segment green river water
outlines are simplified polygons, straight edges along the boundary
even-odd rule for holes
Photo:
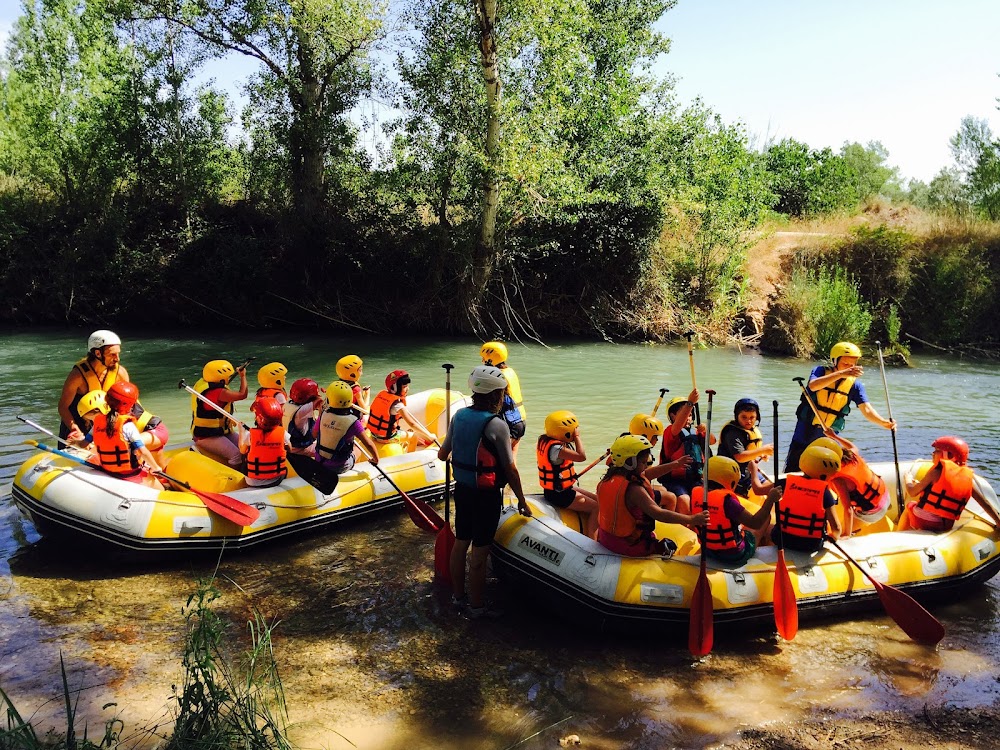
[[[494,623],[469,623],[452,614],[433,578],[433,538],[416,529],[402,510],[234,556],[153,562],[104,558],[41,538],[10,501],[9,481],[32,450],[21,441],[40,436],[15,418],[19,413],[57,430],[56,402],[68,368],[83,354],[88,331],[10,331],[0,335],[0,360],[7,377],[0,408],[0,634],[0,686],[41,729],[61,723],[60,653],[92,736],[107,719],[119,712],[136,744],[155,744],[141,729],[169,724],[171,686],[179,681],[184,626],[181,611],[197,580],[219,567],[222,611],[234,624],[227,641],[237,648],[246,643],[244,622],[252,605],[278,623],[274,646],[289,706],[292,741],[304,748],[506,748],[559,721],[518,748],[553,747],[560,736],[577,733],[588,747],[702,747],[731,738],[739,728],[820,715],[849,715],[867,709],[992,705],[1000,693],[1000,599],[996,579],[959,602],[933,609],[948,631],[936,649],[914,644],[881,612],[856,620],[804,624],[792,643],[767,633],[719,638],[710,657],[693,661],[680,633],[637,639],[590,631],[528,601],[499,582],[490,591],[508,614]],[[204,336],[123,330],[123,359],[148,408],[166,420],[175,443],[186,439],[190,402],[177,381],[194,382],[207,359],[258,357],[251,369],[277,359],[296,377],[312,377],[323,385],[335,378],[333,364],[343,354],[357,353],[365,360],[365,381],[377,392],[386,373],[400,366],[412,374],[411,392],[444,385],[443,362],[454,363],[453,387],[464,391],[467,372],[478,363],[478,341],[340,338],[310,334],[237,333]],[[510,345],[510,363],[520,374],[530,425],[518,462],[529,492],[537,490],[533,443],[546,413],[565,408],[577,414],[590,457],[596,457],[627,425],[632,413],[650,411],[661,387],[683,396],[692,388],[688,353],[685,347],[547,341],[547,345]],[[972,465],[1000,488],[999,372],[994,365],[926,356],[914,358],[914,367],[887,371],[901,458],[929,457],[931,439],[951,431],[969,440]],[[771,401],[779,400],[782,456],[791,434],[798,391],[791,378],[808,375],[813,363],[724,349],[704,349],[694,351],[698,387],[717,390],[713,420],[716,434],[740,396],[761,401],[765,439],[772,435]],[[891,436],[855,413],[844,431],[870,461],[892,460]],[[886,400],[876,357],[868,355],[863,379],[874,406],[885,416]],[[583,481],[593,488],[601,472],[594,470]]]

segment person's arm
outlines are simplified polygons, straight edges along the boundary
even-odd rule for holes
[[[827,528],[827,535],[831,537],[835,540],[840,538],[842,530],[839,519],[836,512],[836,505],[827,508],[825,513]]]
[[[988,501],[975,482],[972,484],[972,496],[993,520],[995,526],[1000,528],[1000,515],[990,502]]]
[[[248,453],[250,446],[250,434],[244,425],[240,425],[239,431],[238,446],[241,453],[246,454]]]
[[[879,415],[870,402],[863,402],[858,405],[861,412],[869,421],[878,425],[886,429],[893,429],[897,426],[895,420],[886,419]]]
[[[734,455],[733,459],[740,463],[746,463],[750,461],[754,461],[758,459],[770,457],[773,453],[773,445],[768,444],[756,449],[749,450],[745,450]]]
[[[856,446],[850,441],[839,435],[829,426],[825,426],[823,432],[825,436],[840,444],[842,448],[850,451],[855,454],[859,453]]]
[[[740,521],[741,524],[754,530],[759,530],[770,521],[772,508],[774,504],[774,499],[769,495],[764,501],[756,513],[752,514],[741,504],[742,514]]]
[[[83,383],[83,377],[75,366],[65,380],[58,404],[58,412],[63,424],[79,432],[79,428],[76,425],[71,409],[71,405],[78,392],[79,388]],[[80,439],[76,437],[72,439]]]
[[[942,469],[939,463],[928,470],[923,479],[918,481],[908,475],[905,480],[906,493],[912,497],[918,497],[926,488],[930,486],[940,477]]]
[[[707,524],[709,517],[709,513],[707,509],[692,515],[683,514],[661,508],[644,488],[636,484],[631,484],[627,490],[626,501],[630,506],[638,509],[652,518],[668,523],[687,525],[702,526]]]
[[[841,370],[835,370],[823,375],[811,375],[806,387],[811,391],[816,391],[841,379],[847,377],[859,378],[863,373],[863,367],[857,365]]]
[[[758,462],[755,460],[750,462],[750,464],[747,469],[749,473],[753,493],[758,496],[766,496],[775,485],[773,481],[762,481]]]
[[[433,442],[437,441],[437,436],[432,433],[419,422],[408,410],[405,406],[401,406],[399,416],[404,421],[417,432],[423,436],[429,442]]]
[[[138,429],[134,423],[128,422],[122,429],[122,438],[130,444],[131,449],[140,455],[148,468],[154,472],[158,472],[162,470],[148,449],[143,443]]]
[[[575,462],[582,462],[586,460],[586,454],[579,428],[574,431],[574,448],[564,443],[560,450],[560,460],[563,461],[567,460]]]
[[[367,450],[369,457],[369,462],[376,466],[379,462],[378,449],[371,435],[366,430],[362,430],[358,433],[357,437]]]
[[[364,413],[367,414],[370,412],[370,400],[369,402],[371,386],[364,386],[360,389],[355,406]]]
[[[678,435],[684,429],[695,405],[699,401],[700,394],[697,389],[693,389],[689,394],[687,399],[687,403],[679,408],[669,428],[673,435]]]
[[[685,454],[676,460],[649,467],[643,471],[643,476],[650,480],[654,480],[675,470],[685,468],[690,465],[693,459],[690,455]]]

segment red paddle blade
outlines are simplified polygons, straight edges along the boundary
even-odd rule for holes
[[[783,550],[779,550],[777,566],[775,571],[773,591],[773,597],[775,621],[778,634],[787,641],[794,639],[798,628],[797,601],[785,561]]]
[[[455,537],[450,525],[445,525],[439,530],[435,543],[435,571],[438,578],[445,584],[450,585],[452,581],[450,569],[450,561],[451,555],[455,542]]]
[[[899,589],[876,582],[876,588],[882,603],[886,611],[906,634],[914,641],[931,644],[936,644],[943,639],[945,632],[944,625],[914,599]]]
[[[260,517],[260,511],[255,507],[223,494],[195,490],[193,488],[189,491],[199,497],[208,509],[229,520],[241,526],[250,526]]]
[[[426,503],[422,501],[415,500],[405,493],[400,491],[401,496],[408,514],[411,519],[417,527],[431,534],[437,534],[445,525],[443,520],[438,513]]]
[[[703,566],[692,597],[691,605],[688,643],[690,652],[697,657],[705,656],[711,651],[713,643],[713,606],[711,590],[705,568]]]

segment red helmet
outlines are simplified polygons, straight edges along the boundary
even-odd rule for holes
[[[406,371],[397,369],[390,373],[385,380],[386,389],[390,393],[398,395],[402,386],[411,383],[409,375]]]
[[[120,414],[125,414],[129,413],[139,397],[139,390],[135,385],[129,382],[121,381],[117,381],[110,388],[107,393],[106,398],[107,404],[115,411]]]
[[[962,439],[957,436],[941,436],[932,443],[932,447],[943,452],[948,452],[951,456],[954,462],[960,465],[965,465],[968,459],[969,449],[968,444]]]
[[[283,413],[283,407],[275,398],[270,397],[257,398],[251,406],[251,410],[257,417],[257,421],[260,427],[264,429],[276,427],[282,423]]]
[[[289,397],[293,403],[301,405],[318,397],[319,390],[318,384],[314,380],[303,378],[293,382],[290,388]]]

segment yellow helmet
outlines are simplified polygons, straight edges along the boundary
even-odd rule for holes
[[[263,366],[258,372],[257,378],[260,385],[265,388],[283,389],[285,384],[285,376],[289,370],[280,362],[272,362]]]
[[[661,421],[654,417],[644,414],[636,414],[631,420],[629,424],[629,432],[634,435],[641,435],[645,437],[652,443],[654,439],[658,439],[663,433],[664,427]]]
[[[336,364],[336,373],[341,380],[356,383],[359,379],[362,373],[363,361],[356,355],[348,355],[341,358]]]
[[[222,381],[227,382],[235,374],[235,370],[233,366],[229,361],[223,360],[212,360],[205,365],[202,372],[202,378],[209,383],[213,383]]]
[[[835,440],[825,436],[816,439],[810,443],[810,446],[822,447],[830,450],[835,453],[839,460],[843,461],[843,456],[844,448]]]
[[[109,408],[106,402],[106,393],[102,390],[98,389],[90,391],[83,396],[78,403],[77,412],[82,416],[95,409],[99,410],[103,414],[109,414]]]
[[[544,422],[545,434],[554,439],[564,441],[572,441],[575,431],[580,424],[574,414],[566,410],[560,410],[550,414],[546,417]]]
[[[688,403],[687,399],[683,397],[675,397],[668,402],[667,409],[668,416],[672,418],[677,409]]]
[[[353,391],[350,385],[340,379],[331,383],[326,390],[326,396],[329,406],[334,409],[340,409],[349,408],[353,403]]]
[[[835,363],[838,358],[844,356],[861,358],[862,354],[860,348],[853,343],[842,341],[835,344],[830,351],[830,357]]]
[[[491,341],[482,345],[480,352],[482,360],[485,365],[496,366],[506,361],[508,356],[508,349],[504,343],[497,341]]]
[[[828,480],[841,468],[841,461],[833,451],[828,448],[810,445],[803,452],[799,460],[799,466],[805,476],[813,479]]]
[[[708,460],[707,467],[707,477],[709,481],[715,482],[722,486],[730,490],[734,490],[741,477],[741,472],[738,463],[732,458],[720,456],[713,456]]]
[[[611,446],[610,460],[613,467],[635,469],[637,465],[636,457],[644,451],[651,450],[653,446],[644,436],[627,434],[617,438]]]

